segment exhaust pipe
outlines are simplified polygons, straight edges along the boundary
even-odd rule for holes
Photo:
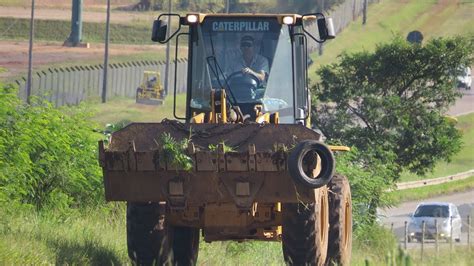
[[[314,189],[327,185],[331,180],[335,172],[335,160],[332,152],[328,146],[318,141],[310,140],[305,140],[298,144],[289,156],[288,161],[288,169],[290,174],[294,181],[304,186]],[[312,175],[313,169],[316,169],[318,166],[320,169],[319,173],[315,176]]]

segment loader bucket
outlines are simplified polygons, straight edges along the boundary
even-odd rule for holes
[[[153,98],[136,98],[136,102],[137,104],[154,105],[162,105],[164,101],[163,99]]]
[[[214,203],[234,202],[238,207],[249,208],[253,202],[314,202],[314,189],[294,181],[288,170],[288,160],[293,148],[299,143],[306,140],[320,140],[319,134],[301,125],[271,124],[185,124],[175,121],[167,120],[160,123],[134,123],[112,134],[109,144],[105,147],[103,141],[99,143],[99,160],[104,173],[105,192],[107,201],[120,201],[151,202],[166,201],[173,207]],[[185,152],[192,160],[192,169],[185,170],[166,160],[164,146],[160,142],[162,134],[168,134],[176,140],[189,139],[189,145]],[[229,152],[223,149],[223,143],[234,150]],[[210,149],[210,145],[219,145],[217,150]]]

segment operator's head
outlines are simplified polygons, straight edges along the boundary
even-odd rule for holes
[[[240,46],[241,50],[244,55],[252,55],[253,57],[254,49],[254,38],[248,35],[241,37]]]

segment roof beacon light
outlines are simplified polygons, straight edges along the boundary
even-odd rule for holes
[[[295,20],[293,16],[287,16],[283,17],[283,23],[287,25],[293,25],[295,22]]]
[[[188,23],[193,24],[197,22],[198,22],[198,15],[194,14],[188,14],[186,18]]]

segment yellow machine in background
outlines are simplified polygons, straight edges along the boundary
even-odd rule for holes
[[[164,89],[161,83],[160,73],[156,71],[144,71],[143,79],[142,82],[136,91],[136,103],[140,104],[155,105],[161,105],[164,100]]]

